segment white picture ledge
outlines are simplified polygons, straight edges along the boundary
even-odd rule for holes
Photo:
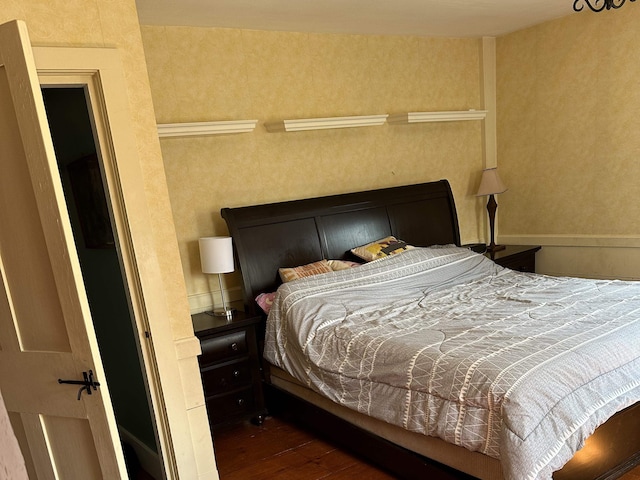
[[[405,124],[427,122],[463,121],[466,120],[481,120],[485,119],[487,112],[486,110],[469,110],[465,111],[450,111],[428,112],[412,112],[390,115],[388,119],[388,123],[393,124]]]
[[[286,132],[310,130],[345,128],[372,126],[383,125],[389,115],[385,114],[383,115],[355,116],[299,119],[283,120],[275,122],[271,122],[264,124],[268,132]]]
[[[258,120],[238,120],[234,121],[223,121],[203,122],[183,123],[157,124],[158,133],[159,137],[172,137],[199,136],[223,134],[245,133],[252,132],[256,127]]]
[[[486,118],[487,110],[468,110],[466,111],[411,112],[390,115],[386,114],[378,115],[354,116],[296,119],[288,119],[264,123],[268,132],[293,132],[297,131],[379,126],[387,122],[391,124],[408,124],[426,122],[436,122],[474,120],[482,120]],[[236,120],[234,121],[224,121],[181,123],[159,124],[157,126],[159,137],[178,137],[244,133],[253,132],[259,120]]]

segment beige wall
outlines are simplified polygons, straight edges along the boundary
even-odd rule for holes
[[[640,6],[628,4],[620,10],[595,14],[587,11],[501,37],[497,41],[497,106],[498,160],[501,175],[510,190],[498,197],[500,242],[539,243],[545,247],[539,255],[541,269],[547,273],[602,277],[640,278],[640,204],[636,197],[640,190],[640,131],[637,118],[640,101]]]
[[[142,26],[142,34],[158,123],[259,119],[258,127],[251,133],[203,137],[163,138],[161,144],[186,282],[193,311],[211,307],[211,291],[218,291],[216,278],[207,278],[200,272],[197,239],[201,236],[228,234],[219,212],[221,207],[245,205],[449,178],[456,198],[463,241],[476,241],[481,238],[485,213],[482,202],[473,197],[482,167],[482,121],[472,121],[424,124],[408,126],[384,126],[291,133],[267,133],[264,123],[280,119],[381,114],[414,111],[481,109],[480,40],[407,37],[306,34],[220,29]],[[239,298],[238,274],[226,278],[233,297]]]
[[[115,47],[120,54],[125,80],[138,156],[125,159],[119,158],[118,162],[139,162],[143,177],[143,191],[124,192],[125,197],[131,194],[139,205],[141,194],[152,207],[149,211],[152,234],[152,249],[138,253],[140,262],[157,262],[158,266],[141,268],[141,277],[147,272],[160,272],[160,278],[142,278],[143,294],[148,294],[146,285],[156,285],[162,281],[162,296],[147,298],[147,302],[167,302],[154,310],[163,312],[162,316],[149,319],[152,333],[159,333],[154,339],[154,345],[164,357],[171,370],[159,372],[163,382],[167,380],[164,393],[167,406],[173,406],[165,416],[171,424],[170,435],[175,444],[177,466],[186,478],[199,478],[199,475],[215,476],[215,468],[198,370],[195,348],[185,348],[178,363],[178,352],[184,344],[197,345],[190,318],[160,148],[155,127],[155,120],[136,9],[134,0],[0,0],[0,24],[17,18],[26,22],[32,44],[38,46]]]

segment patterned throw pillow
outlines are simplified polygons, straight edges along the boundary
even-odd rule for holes
[[[393,235],[365,245],[352,249],[351,252],[358,257],[368,262],[377,259],[382,258],[399,253],[401,253],[414,247],[405,243],[404,241],[396,239]]]
[[[278,271],[281,279],[284,283],[301,278],[324,273],[329,273],[333,271],[329,265],[328,261],[324,259],[322,260],[301,266],[288,268],[280,268]]]

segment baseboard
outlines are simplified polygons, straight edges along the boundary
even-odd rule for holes
[[[157,453],[123,427],[118,424],[118,429],[120,436],[122,442],[130,445],[134,451],[141,466],[146,472],[156,480],[161,480],[164,478],[161,458]]]

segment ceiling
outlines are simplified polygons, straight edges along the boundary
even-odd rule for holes
[[[140,22],[144,25],[176,25],[304,32],[331,33],[469,37],[498,36],[536,24],[573,13],[573,0],[301,0],[136,0]],[[590,15],[587,9],[579,14]]]

